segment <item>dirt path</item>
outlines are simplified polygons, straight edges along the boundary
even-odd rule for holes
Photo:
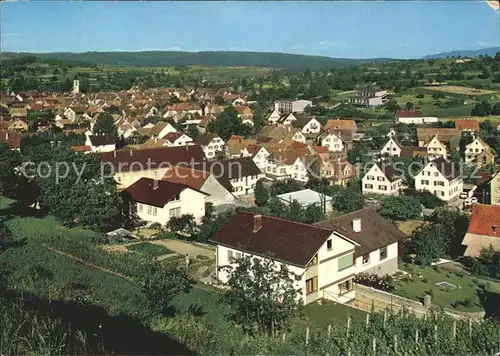
[[[210,259],[215,258],[215,251],[199,246],[189,243],[178,240],[168,239],[163,240],[154,240],[149,242],[153,244],[161,245],[178,254],[183,255],[189,254],[188,255],[194,258],[195,256],[202,255]]]

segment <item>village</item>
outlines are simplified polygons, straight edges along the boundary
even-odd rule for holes
[[[406,56],[397,59],[356,56],[349,58],[272,52],[186,51],[177,46],[165,51],[8,52],[1,58],[0,94],[0,354],[95,355],[126,354],[217,355],[374,355],[499,355],[500,328],[500,48]],[[349,53],[350,46],[324,40],[307,45],[314,47],[329,46]],[[12,32],[6,43],[19,37]],[[400,46],[401,52],[417,48]]]

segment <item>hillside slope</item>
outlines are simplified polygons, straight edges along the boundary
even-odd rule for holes
[[[339,68],[358,65],[378,61],[382,59],[353,59],[279,53],[221,51],[193,52],[170,51],[149,51],[145,52],[95,52],[73,53],[65,52],[43,53],[12,53],[6,52],[2,54],[2,58],[6,59],[15,57],[31,55],[43,58],[77,61],[82,61],[99,65],[121,65],[144,66],[172,66],[195,65],[224,66],[241,66],[264,67],[298,70],[308,69],[313,70],[319,70],[327,68]]]
[[[455,57],[459,56],[464,57],[477,57],[480,55],[487,55],[493,57],[498,52],[500,52],[500,47],[489,47],[491,48],[486,48],[475,50],[460,50],[454,51],[444,52],[423,57],[423,59],[437,59],[449,57]]]

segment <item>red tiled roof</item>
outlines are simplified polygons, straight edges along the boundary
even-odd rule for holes
[[[455,125],[455,129],[456,128],[461,131],[464,130],[472,130],[478,133],[480,129],[478,120],[456,120],[454,121]]]
[[[179,138],[184,135],[183,133],[179,132],[169,132],[163,137],[164,139],[169,141],[173,143],[175,141]]]
[[[103,152],[98,154],[101,162],[108,162],[113,165],[115,172],[122,171],[120,172],[147,170],[148,168],[155,169],[161,166],[167,169],[169,165],[174,166],[181,164],[188,165],[192,162],[203,162],[205,159],[205,155],[200,145],[189,145],[187,146],[165,147],[138,149],[137,150],[127,149],[118,150],[111,152]]]
[[[494,237],[500,237],[500,206],[492,205],[474,204],[472,208],[472,214],[471,219],[467,233],[480,235],[484,235]],[[496,224],[496,230],[493,228]]]
[[[422,117],[422,113],[419,111],[412,110],[412,111],[399,110],[397,111],[396,112],[396,116],[405,118],[405,117],[409,118]]]
[[[243,140],[244,138],[244,136],[236,135],[232,135],[229,140]]]
[[[84,152],[91,151],[91,147],[89,146],[83,145],[79,145],[81,146],[73,146],[70,148],[74,151],[79,152]]]
[[[334,119],[329,119],[326,124],[324,128],[324,130],[329,130],[327,129],[333,128],[345,130],[356,130],[356,124],[354,120]]]
[[[29,105],[31,110],[41,110],[43,109],[43,105],[41,104],[33,103],[35,104],[31,104]]]
[[[312,146],[313,150],[317,153],[329,153],[328,147],[326,146]]]
[[[235,110],[240,114],[242,114],[246,111],[250,110],[251,113],[251,109],[247,106],[235,106]]]
[[[264,256],[277,260],[283,261],[296,266],[305,267],[332,233],[332,230],[316,226],[309,225],[267,216],[261,216],[262,221],[261,228],[256,232],[254,232],[254,214],[249,212],[237,211],[225,225],[214,234],[211,240],[215,243],[257,255]]]
[[[186,185],[191,188],[199,190],[208,178],[210,176],[210,172],[208,172],[187,167],[177,166],[169,169],[166,173],[162,178],[162,180]]]
[[[20,144],[22,136],[22,134],[16,131],[4,130],[0,130],[0,142],[8,143],[6,144],[11,148],[20,148]]]
[[[162,207],[177,196],[179,194],[186,189],[191,189],[187,185],[161,180],[156,181],[157,185],[156,189],[154,188],[155,180],[148,178],[142,178],[123,191],[130,195],[130,198],[134,201],[158,207]],[[206,193],[200,192],[201,193],[207,195]]]

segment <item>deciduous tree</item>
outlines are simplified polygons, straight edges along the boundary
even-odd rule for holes
[[[285,264],[281,264],[267,258],[258,259],[245,256],[234,260],[232,265],[221,267],[228,275],[227,290],[223,297],[223,301],[233,306],[234,319],[248,333],[258,332],[269,335],[275,335],[279,332],[289,330],[293,320],[299,315],[302,306],[301,291],[296,282],[300,281],[300,276],[290,272]]]

